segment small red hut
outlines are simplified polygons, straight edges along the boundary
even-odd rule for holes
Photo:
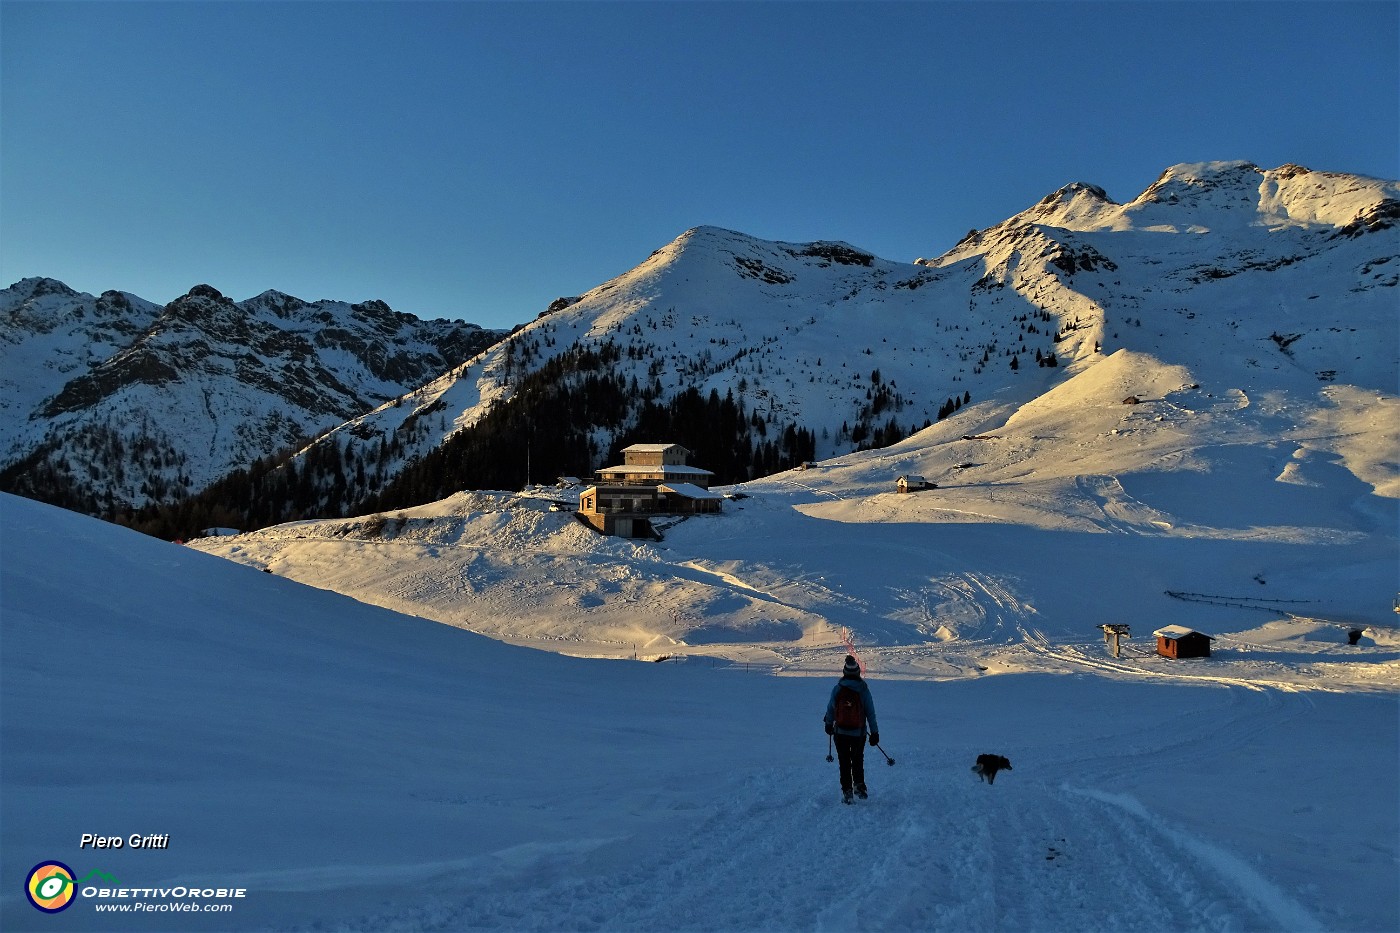
[[[1162,656],[1174,659],[1209,657],[1211,653],[1210,644],[1214,637],[1177,625],[1169,625],[1157,630],[1153,633],[1157,639],[1157,653]]]

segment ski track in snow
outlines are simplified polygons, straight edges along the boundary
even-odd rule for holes
[[[1087,475],[1076,478],[1076,488],[1101,509],[1104,519],[1094,522],[1107,531],[1128,534],[1160,534],[1172,527],[1171,517],[1150,507],[1128,495],[1117,477],[1109,475]]]
[[[360,918],[353,929],[642,931],[845,930],[989,931],[994,930],[1320,930],[1322,926],[1284,892],[1238,858],[1155,817],[1133,798],[1003,773],[1000,785],[984,785],[952,761],[942,763],[935,778],[924,763],[887,768],[873,751],[866,758],[872,798],[849,807],[840,804],[835,768],[763,771],[738,784],[731,799],[692,830],[621,858],[547,850],[484,879],[479,872],[447,875],[434,894],[408,910]]]

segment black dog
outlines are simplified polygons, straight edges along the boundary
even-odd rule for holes
[[[986,754],[979,754],[971,770],[976,773],[989,784],[994,783],[996,773],[1000,770],[1012,770],[1012,766],[1008,758],[1000,755]]]

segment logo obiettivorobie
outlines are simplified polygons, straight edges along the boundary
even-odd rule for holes
[[[26,880],[25,889],[29,902],[38,910],[48,913],[56,913],[67,908],[76,897],[75,874],[69,866],[57,861],[46,861],[35,866],[30,872]]]

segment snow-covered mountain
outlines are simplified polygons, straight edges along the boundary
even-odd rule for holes
[[[97,505],[176,498],[307,436],[335,427],[263,482],[214,488],[203,513],[255,499],[283,518],[422,503],[463,488],[518,488],[529,481],[592,473],[628,442],[666,437],[686,445],[723,483],[751,479],[794,463],[890,445],[974,403],[1023,405],[1123,350],[1186,369],[1196,384],[1283,394],[1296,406],[1393,391],[1397,383],[1400,182],[1288,166],[1266,171],[1244,161],[1177,165],[1124,205],[1091,184],[1070,184],[1002,224],[970,234],[941,257],[896,263],[842,242],[776,243],[713,227],[694,227],[627,272],[578,297],[563,298],[481,354],[470,354],[492,337],[463,324],[443,338],[425,338],[382,305],[307,304],[273,292],[237,305],[202,287],[162,310],[110,293],[87,304],[131,302],[140,331],[127,345],[107,333],[93,339],[121,349],[100,359],[32,337],[19,357],[45,378],[25,376],[27,420],[6,428],[9,489],[38,474],[90,488]],[[32,293],[62,288],[30,282],[9,289],[4,305],[35,315]],[[78,357],[97,366],[72,376]]]
[[[95,298],[50,279],[30,278],[0,292],[0,458],[5,487],[95,512],[178,500],[230,471],[283,451],[397,395],[474,355],[502,335],[456,321],[423,321],[373,300],[354,305],[331,301],[307,302],[272,290],[239,303],[202,284],[164,307],[112,290]]]
[[[97,297],[75,291],[53,279],[27,278],[0,292],[0,314],[4,315],[0,335],[0,408],[7,429],[0,436],[1,454],[7,463],[24,447],[19,425],[47,399],[59,393],[68,382],[84,375],[136,341],[159,317],[160,306],[125,292],[108,291]]]
[[[1400,280],[1400,183],[1288,166],[1266,171],[1246,162],[1176,165],[1133,201],[1118,205],[1094,185],[1070,184],[1014,218],[968,236],[940,258],[894,263],[840,242],[774,243],[710,226],[691,229],[631,270],[581,296],[561,300],[494,348],[405,397],[355,419],[321,439],[327,462],[362,459],[391,480],[401,464],[437,451],[507,404],[531,407],[531,425],[561,406],[533,380],[546,373],[549,386],[576,386],[597,375],[599,353],[623,403],[566,413],[588,440],[552,462],[548,443],[534,438],[535,478],[587,474],[635,431],[642,403],[663,404],[689,391],[730,398],[774,435],[791,425],[811,432],[817,460],[897,440],[974,401],[1023,403],[1124,349],[1192,370],[1198,382],[1274,387],[1315,397],[1322,387],[1392,392],[1397,383],[1397,284]],[[493,454],[522,461],[510,476],[524,481],[524,435],[506,433]],[[440,494],[472,483],[468,471],[422,487]],[[462,444],[447,460],[462,464],[481,459],[482,445]],[[721,458],[718,439],[690,441],[700,460]]]
[[[711,228],[692,231],[625,277],[551,313],[424,391],[422,424],[489,419],[508,399],[535,358],[584,342],[621,344],[615,367],[649,366],[641,342],[666,365],[638,376],[683,391],[687,377],[706,389],[741,392],[828,428],[818,463],[748,481],[721,516],[691,518],[664,530],[662,544],[599,537],[549,502],[559,491],[429,494],[369,517],[292,523],[196,546],[372,602],[525,644],[580,654],[714,654],[800,670],[849,633],[886,669],[909,675],[996,669],[1010,655],[1066,643],[1081,655],[1086,632],[1128,606],[1157,624],[1200,625],[1200,605],[1167,592],[1220,594],[1247,607],[1220,629],[1248,641],[1258,610],[1322,614],[1327,628],[1388,621],[1394,594],[1400,485],[1400,318],[1393,269],[1400,263],[1396,227],[1342,218],[1382,216],[1394,183],[1326,176],[1285,199],[1273,181],[1303,184],[1308,175],[1232,164],[1173,168],[1137,205],[1119,206],[1079,185],[1031,211],[1074,213],[1082,231],[1019,221],[976,235],[935,266],[888,264],[840,245],[765,244]],[[971,400],[944,418],[878,450],[833,450],[846,389],[875,383],[850,363],[865,360],[907,399],[939,399],[948,386],[971,386]],[[1258,224],[1229,220],[1235,204],[1245,181],[1272,193],[1255,204],[1299,204],[1292,215],[1272,207]],[[352,425],[370,438],[399,424],[404,413],[390,405]],[[1306,192],[1326,182],[1355,200],[1329,215]],[[901,496],[895,478],[922,475],[938,488]],[[750,338],[717,364],[725,333]],[[800,325],[787,324],[801,297],[838,296],[804,306]],[[1032,346],[1056,354],[1058,366],[1035,366]],[[759,263],[787,282],[753,284]],[[1157,231],[1168,215],[1191,230]]]

